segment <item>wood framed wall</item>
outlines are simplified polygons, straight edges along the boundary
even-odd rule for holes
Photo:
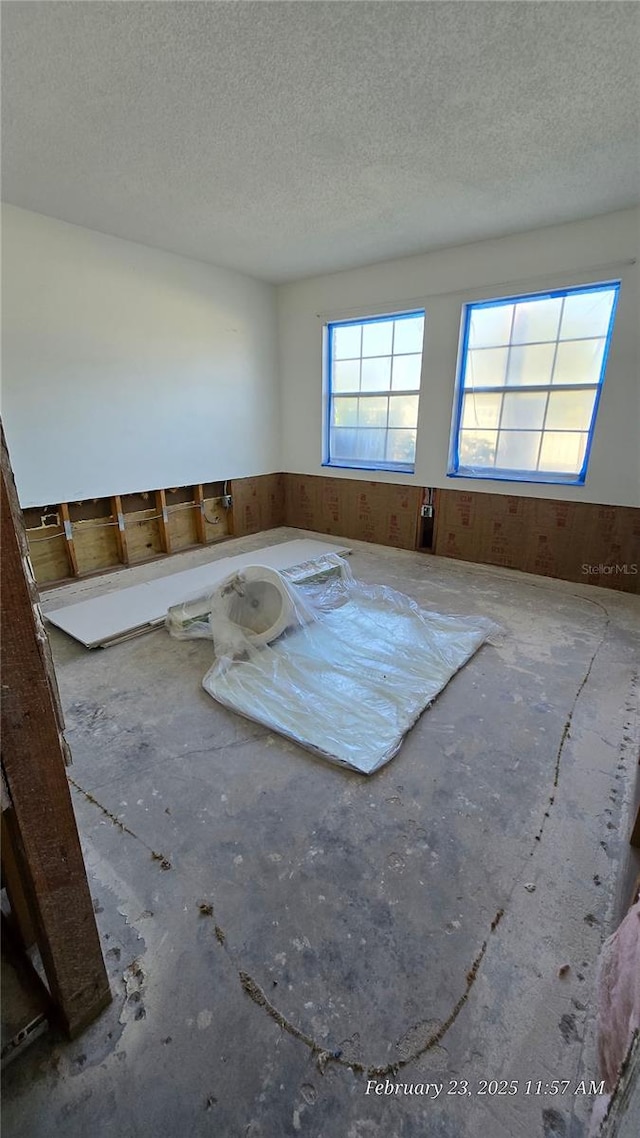
[[[55,1014],[68,1034],[76,1035],[110,1002],[111,997],[65,769],[69,757],[54,670],[29,559],[22,519],[6,445],[2,433],[2,589],[2,764],[3,816],[2,855],[18,932],[24,948],[35,938],[41,957]]]
[[[453,489],[429,490],[421,487],[326,476],[278,473],[190,487],[173,488],[25,510],[25,519],[36,580],[43,585],[164,556],[199,545],[261,532],[282,525],[399,548],[429,550],[440,556],[517,569],[522,571],[637,593],[640,589],[640,509]],[[425,523],[419,509],[426,501],[433,505],[434,518]],[[225,506],[225,492],[231,496],[231,506]]]
[[[38,585],[48,585],[150,560],[202,544],[208,544],[225,539],[233,532],[231,514],[223,504],[222,482],[140,492],[97,499],[28,508],[23,512],[30,557]]]

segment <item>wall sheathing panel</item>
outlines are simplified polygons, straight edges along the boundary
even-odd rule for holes
[[[280,526],[285,524],[285,501],[284,480],[286,476],[279,473],[251,478],[236,479],[232,481],[230,488],[233,500],[233,533],[235,537],[245,536]]]
[[[36,582],[46,584],[130,564],[136,564],[194,546],[265,531],[282,525],[409,550],[418,549],[421,524],[420,509],[425,494],[421,487],[309,475],[282,473],[255,477],[84,502],[31,508],[24,512]],[[452,489],[438,489],[435,494],[433,551],[438,555],[632,592],[640,592],[640,509]],[[225,491],[232,495],[232,507],[225,506]]]
[[[297,527],[334,535],[412,550],[417,546],[418,521],[423,492],[420,487],[317,476],[285,474],[286,524]]]
[[[535,574],[634,592],[640,592],[640,510],[632,507],[602,505],[479,493],[446,489],[438,491],[435,554],[442,556],[517,569]]]

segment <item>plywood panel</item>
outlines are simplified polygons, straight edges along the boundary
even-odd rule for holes
[[[198,542],[198,537],[195,516],[196,512],[195,503],[167,505],[168,525],[172,552],[190,547]]]
[[[230,491],[233,499],[233,536],[244,536],[273,528],[285,524],[284,476],[280,473],[248,478],[232,480]]]
[[[227,509],[223,506],[222,497],[205,497],[204,502],[204,512],[205,534],[207,542],[219,540],[229,535],[229,518]]]
[[[125,513],[125,526],[129,559],[131,564],[145,560],[162,554],[163,550],[158,518],[156,509],[152,508],[143,510],[137,510],[130,513]]]
[[[72,575],[67,554],[67,544],[65,539],[63,526],[58,525],[46,525],[27,531],[28,544],[36,582],[40,584],[63,579]]]
[[[73,523],[73,536],[79,572],[80,574],[96,572],[120,564],[120,559],[117,538],[117,523],[112,519],[101,518],[89,520],[77,521]]]
[[[329,477],[285,474],[286,524],[293,526],[406,549],[416,549],[422,491],[420,487]]]
[[[505,566],[541,575],[635,592],[640,591],[640,510],[629,507],[613,507],[594,504],[460,491],[446,489],[438,491],[437,506],[436,554],[480,563]]]

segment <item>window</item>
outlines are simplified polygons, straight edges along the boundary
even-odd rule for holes
[[[449,470],[450,475],[516,480],[581,484],[585,481],[589,454],[614,321],[619,282],[471,304],[465,308],[459,378]]]
[[[366,469],[377,469],[411,472],[415,469],[416,432],[424,330],[424,311],[384,317],[328,324],[328,418],[325,449],[327,465]]]

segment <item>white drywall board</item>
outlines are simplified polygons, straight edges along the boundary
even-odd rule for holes
[[[2,211],[2,382],[3,418],[22,507],[26,507],[279,472],[275,295],[273,287],[236,273],[3,204]]]
[[[164,621],[168,608],[185,600],[206,592],[231,573],[250,565],[265,565],[278,570],[288,569],[315,559],[329,553],[344,554],[349,552],[348,547],[307,539],[300,539],[234,556],[221,558],[210,563],[96,597],[48,612],[45,618],[88,648],[108,645],[139,631],[144,631]]]
[[[640,447],[637,440],[640,409],[638,310],[640,212],[635,208],[581,221],[419,255],[285,285],[278,288],[282,426],[282,469],[293,473],[314,474],[469,491],[628,506],[640,506]],[[603,386],[586,484],[575,486],[446,477],[462,308],[467,302],[609,280],[621,280],[621,289],[605,382]],[[426,313],[425,341],[414,475],[323,467],[321,441],[326,408],[323,403],[322,328],[327,321],[357,318],[423,307]]]

